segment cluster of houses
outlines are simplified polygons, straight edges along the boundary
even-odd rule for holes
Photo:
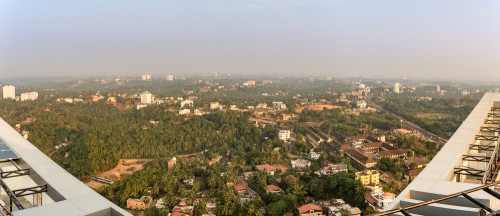
[[[307,204],[302,206],[297,209],[300,216],[338,216],[345,215],[345,213],[352,216],[360,216],[362,212],[359,208],[351,206],[341,199],[333,199],[331,200],[323,201],[317,204]],[[341,212],[345,212],[343,215]]]
[[[193,215],[195,205],[198,205],[202,198],[195,198],[192,203],[192,205],[187,205],[185,200],[180,201],[177,205],[173,207],[171,211],[170,216],[174,216],[179,215],[177,216],[186,215]],[[215,209],[217,206],[216,202],[216,198],[211,198],[206,201],[206,208],[208,212],[207,214],[204,214],[204,216],[209,216],[214,215],[213,213]],[[155,207],[158,208],[165,208],[166,204],[164,203],[163,198],[161,198],[156,202]]]
[[[378,137],[371,135],[365,135],[363,136],[352,136],[347,138],[348,145],[344,145],[340,147],[339,152],[344,155],[352,159],[356,164],[362,168],[370,168],[375,167],[378,161],[386,157],[394,159],[400,158],[405,159],[408,157],[408,152],[413,152],[409,149],[400,149],[394,146],[390,143],[385,141],[385,136]]]
[[[252,201],[259,198],[258,194],[254,191],[248,187],[244,185],[235,185],[233,186],[235,194],[238,198],[240,202],[240,204],[242,204],[248,201]]]
[[[151,207],[161,208],[165,208],[167,205],[162,198],[155,200],[150,196],[143,196],[139,199],[133,198],[129,198],[127,201],[127,208],[134,210],[144,210]],[[175,206],[171,210],[170,216],[193,215],[194,207],[204,198],[194,198],[191,204],[188,205],[186,198],[182,198],[180,202]],[[251,190],[247,190],[245,186],[239,185],[241,186],[234,186],[236,194],[241,198],[241,202],[251,200],[256,197],[256,193]],[[217,206],[216,202],[216,198],[210,198],[206,200],[206,206],[208,213],[202,216],[211,216],[215,215],[214,211]],[[186,185],[194,185],[195,179],[194,177],[190,177],[182,180],[182,183]],[[172,157],[168,162],[168,170],[172,169],[177,162],[177,157]],[[218,157],[213,160],[211,160],[212,164],[218,162],[221,157]],[[203,191],[198,194],[202,197],[206,196],[207,192]],[[145,192],[148,192],[145,194],[151,194],[151,188]]]

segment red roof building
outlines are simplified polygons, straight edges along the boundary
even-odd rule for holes
[[[186,215],[186,214],[176,211],[171,213],[170,212],[170,216],[181,216]]]
[[[309,214],[313,214],[319,216],[323,215],[323,210],[319,205],[311,204],[307,204],[298,208],[298,210],[301,216],[305,216]]]
[[[344,154],[349,157],[354,161],[360,165],[365,168],[369,168],[374,166],[376,165],[376,161],[362,153],[356,149],[349,149],[351,150],[346,150]]]
[[[276,194],[281,195],[282,189],[279,187],[275,185],[267,185],[266,193],[272,193]]]
[[[366,202],[375,209],[377,210],[381,210],[382,209],[378,204],[378,202],[373,196],[369,195],[371,196],[366,196],[365,199]]]
[[[268,164],[263,164],[265,165],[258,165],[257,164],[256,169],[260,171],[265,171],[269,173],[270,175],[274,175],[274,171],[277,169],[272,166]]]
[[[247,189],[246,186],[242,185],[237,185],[233,186],[237,195],[240,196],[242,196],[246,194],[247,193]]]
[[[168,169],[170,170],[176,163],[176,157],[173,157],[168,163]]]
[[[245,187],[247,186],[241,185],[235,185],[234,188],[236,191],[240,191],[248,189]]]
[[[342,145],[339,150],[340,153],[342,154],[347,150],[355,149],[349,145]]]
[[[391,150],[378,152],[376,156],[376,159],[379,160],[385,157],[388,157],[393,159],[400,158],[406,159],[408,150],[409,151],[412,151],[409,149],[399,149],[395,150]]]
[[[420,168],[418,169],[410,170],[406,172],[405,172],[404,176],[406,180],[411,181],[415,179],[420,172],[422,172],[424,168]]]

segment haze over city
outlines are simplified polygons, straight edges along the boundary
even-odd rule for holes
[[[500,2],[496,1],[350,1],[321,0],[267,1],[250,1],[126,1],[1,1],[0,7],[0,75],[5,78],[26,77],[109,75],[138,75],[146,73],[154,75],[227,73],[245,75],[294,75],[348,77],[362,76],[387,78],[404,76],[430,79],[489,80],[500,80]]]
[[[0,216],[277,216],[500,215],[500,1],[429,0],[413,1],[389,0],[250,0],[136,1],[127,0],[43,1],[0,1]]]

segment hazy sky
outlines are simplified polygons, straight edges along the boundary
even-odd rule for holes
[[[116,74],[128,75],[149,73],[154,75],[207,73],[258,74],[289,75],[368,76],[397,77],[406,76],[422,78],[500,80],[500,1],[424,0],[413,1],[399,0],[266,0],[208,0],[190,1],[110,0],[48,1],[0,0],[0,77],[73,75],[93,75]]]

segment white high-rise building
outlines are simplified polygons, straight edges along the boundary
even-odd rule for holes
[[[7,86],[3,86],[3,98],[5,99],[12,98],[10,99],[15,99],[15,86],[9,85]]]
[[[395,83],[394,88],[393,92],[394,90],[394,92],[399,94],[400,92],[400,84],[399,83]]]
[[[142,93],[141,92],[140,98],[141,96],[141,103],[144,104],[151,104],[152,102],[152,94],[150,92],[146,91]]]
[[[173,81],[174,80],[174,76],[172,75],[167,75],[166,78],[167,81]]]
[[[142,80],[146,80],[150,81],[151,79],[151,75],[147,74],[148,75],[142,75]]]
[[[38,97],[38,93],[36,92],[30,92],[28,93],[22,93],[21,96],[21,101],[30,100],[36,100]]]

